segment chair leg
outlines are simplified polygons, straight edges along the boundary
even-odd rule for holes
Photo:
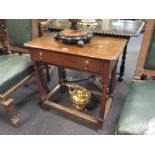
[[[7,100],[2,102],[4,106],[9,113],[11,117],[11,119],[10,119],[12,124],[14,127],[18,127],[20,124],[19,118],[17,116],[16,110],[14,105],[13,104],[13,99],[9,99]]]

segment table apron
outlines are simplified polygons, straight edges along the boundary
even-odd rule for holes
[[[65,53],[59,53],[48,51],[40,50],[36,49],[38,50],[30,50],[30,53],[33,64],[35,62],[42,62],[53,65],[60,66],[67,68],[83,71],[92,73],[101,75],[103,72],[103,67],[106,60],[102,60],[94,58],[85,57],[81,56],[76,56]]]

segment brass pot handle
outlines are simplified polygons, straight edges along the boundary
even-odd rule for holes
[[[73,86],[69,84],[67,85],[69,89],[69,94],[72,94],[73,92],[74,88],[75,90],[74,86]],[[71,90],[72,88],[73,90]]]

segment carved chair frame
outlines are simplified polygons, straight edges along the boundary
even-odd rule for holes
[[[145,63],[149,49],[150,44],[152,37],[153,30],[154,28],[155,20],[151,19],[149,20],[147,20],[146,28],[144,34],[143,40],[140,53],[139,56],[137,65],[134,77],[135,80],[140,80],[142,76],[142,75],[155,76],[155,70],[148,69],[144,68]]]

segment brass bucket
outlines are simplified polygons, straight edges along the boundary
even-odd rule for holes
[[[85,88],[79,85],[75,84],[68,84],[69,89],[69,93],[72,101],[78,111],[84,110],[87,103],[88,104],[89,102],[91,97],[91,93]]]

